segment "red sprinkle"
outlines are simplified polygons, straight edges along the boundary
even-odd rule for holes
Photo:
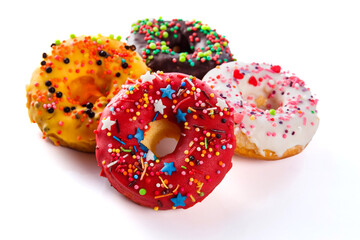
[[[256,87],[257,85],[257,81],[255,77],[253,76],[251,76],[248,81],[248,83]]]
[[[237,79],[243,79],[244,75],[241,73],[240,73],[239,69],[235,69],[233,73],[233,77]]]
[[[280,73],[281,69],[282,68],[278,65],[274,65],[276,66],[271,66],[271,70],[275,72],[276,73]]]

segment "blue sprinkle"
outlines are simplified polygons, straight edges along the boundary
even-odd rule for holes
[[[135,145],[133,147],[135,151],[136,153],[137,151],[137,149]]]
[[[184,82],[182,82],[181,85],[181,87],[185,87],[186,83]]]
[[[134,179],[138,179],[138,175],[134,175],[133,177]]]
[[[133,135],[129,134],[127,138],[130,139],[134,138],[133,137]]]
[[[156,112],[156,113],[152,121],[156,121],[155,120],[157,117],[159,113],[160,112]]]
[[[226,148],[226,146],[224,145],[221,147],[224,151]]]
[[[124,63],[127,61],[124,59],[121,60],[123,64]]]
[[[125,143],[121,140],[115,136],[112,137],[123,145],[125,145]]]
[[[114,112],[114,107],[111,107],[110,110],[112,112]]]

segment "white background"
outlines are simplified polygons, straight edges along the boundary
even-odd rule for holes
[[[231,3],[224,1],[153,1],[87,1],[82,3],[65,1],[0,1],[0,15],[1,125],[0,210],[0,239],[233,239],[360,239],[360,190],[359,121],[360,14],[355,1],[254,1],[239,1]],[[201,20],[228,38],[231,50],[237,59],[250,62],[264,62],[278,64],[302,78],[320,100],[318,107],[321,120],[319,128],[311,143],[301,154],[285,160],[270,162],[234,157],[232,169],[216,190],[201,203],[188,210],[158,211],[141,207],[125,199],[110,186],[106,179],[99,176],[99,171],[94,154],[85,154],[53,145],[48,141],[41,139],[41,133],[35,124],[30,124],[25,105],[25,85],[29,82],[32,72],[40,63],[42,55],[56,39],[67,39],[72,32],[78,35],[115,34],[127,37],[132,23],[139,19],[161,16],[165,19],[179,18]]]

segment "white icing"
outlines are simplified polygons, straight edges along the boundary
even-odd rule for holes
[[[305,87],[304,82],[295,76],[287,76],[284,72],[278,73],[274,72],[269,64],[246,64],[239,62],[230,62],[213,69],[204,76],[203,80],[211,86],[227,100],[230,105],[236,110],[237,114],[243,116],[242,122],[236,125],[235,131],[241,131],[246,134],[249,140],[256,145],[262,155],[266,149],[275,152],[277,156],[281,157],[287,149],[291,148],[297,145],[304,147],[308,144],[317,129],[319,122],[316,109],[317,100],[313,98],[309,89]],[[267,106],[258,107],[256,101],[260,96],[267,100]],[[234,69],[244,75],[242,79],[238,79],[234,77]],[[275,115],[269,114],[275,111]],[[257,82],[256,86],[252,85]],[[256,81],[253,81],[255,76]]]

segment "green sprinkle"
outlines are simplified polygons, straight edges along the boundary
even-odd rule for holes
[[[131,152],[131,149],[125,149],[122,147],[119,148],[124,152]]]
[[[162,36],[164,37],[162,38],[167,38],[168,36],[168,32],[163,32]]]
[[[206,136],[204,140],[206,141],[204,141],[205,143],[205,149],[207,149],[207,139]]]
[[[185,62],[186,61],[186,57],[184,56],[180,56],[179,59],[180,62]]]
[[[186,169],[188,169],[184,166],[181,166],[181,168]]]
[[[97,43],[100,44],[102,44],[102,40],[101,39],[97,39]]]
[[[61,43],[61,41],[60,40],[56,40],[55,43],[56,45],[60,45]]]
[[[150,43],[149,46],[150,49],[156,49],[156,44],[154,43]]]
[[[97,40],[96,36],[92,36],[91,39],[92,41],[96,41]]]
[[[151,26],[152,26],[152,22],[151,21],[147,21],[146,25]]]
[[[70,34],[70,38],[73,39],[76,37],[75,34]]]
[[[114,35],[112,34],[110,34],[109,37],[110,39],[114,39]]]
[[[138,31],[139,30],[139,26],[138,25],[134,25],[136,26],[133,26],[133,31]]]
[[[120,41],[121,40],[121,36],[117,36],[116,39],[116,40]]]
[[[270,115],[275,115],[276,113],[277,112],[273,109],[270,109],[269,112]]]
[[[166,30],[167,29],[166,24],[165,26],[164,24],[160,26],[160,30]]]
[[[140,196],[141,195],[145,195],[147,191],[145,190],[147,189],[141,188],[139,191]]]

